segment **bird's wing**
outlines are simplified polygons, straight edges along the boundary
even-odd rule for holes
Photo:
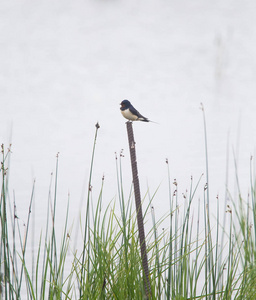
[[[138,118],[148,119],[143,116],[131,105],[129,108],[130,112],[135,115],[139,117]]]

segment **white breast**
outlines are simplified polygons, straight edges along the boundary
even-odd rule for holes
[[[123,111],[121,110],[122,115],[127,119],[133,121],[139,120],[138,119],[138,117],[137,116],[132,114],[129,109],[127,109]]]

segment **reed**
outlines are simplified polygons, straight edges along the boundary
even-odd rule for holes
[[[61,237],[57,236],[55,230],[58,181],[58,170],[59,158],[56,159],[56,167],[50,183],[47,216],[44,232],[38,232],[39,242],[35,247],[36,258],[31,256],[27,248],[31,233],[30,231],[33,202],[35,197],[36,183],[33,184],[27,216],[25,237],[22,236],[15,205],[15,195],[10,196],[8,186],[9,159],[11,152],[2,145],[0,221],[1,223],[0,254],[0,299],[145,299],[144,276],[139,246],[138,230],[136,220],[136,210],[134,206],[134,194],[132,185],[127,197],[124,192],[123,180],[124,176],[122,165],[123,154],[116,155],[117,201],[110,202],[107,207],[103,209],[104,189],[105,181],[103,176],[96,201],[91,206],[91,189],[94,157],[98,126],[96,128],[88,187],[85,217],[82,221],[81,240],[82,247],[81,252],[72,250],[70,239],[72,232],[69,217],[69,204],[66,209],[66,215],[63,219],[63,232]],[[247,198],[242,197],[239,188],[239,181],[237,176],[237,184],[239,195],[237,204],[234,196],[232,204],[226,207],[225,220],[229,226],[227,231],[220,220],[219,203],[217,198],[217,208],[210,207],[209,179],[202,188],[202,176],[196,180],[191,176],[190,185],[187,193],[183,194],[179,191],[179,183],[171,177],[168,160],[166,159],[168,187],[166,197],[169,201],[169,212],[157,221],[155,214],[154,201],[158,196],[158,187],[150,196],[150,187],[142,200],[145,212],[143,216],[147,229],[146,239],[151,290],[151,299],[253,299],[256,292],[256,249],[255,245],[256,233],[255,179],[251,165],[250,192]],[[214,224],[211,217],[213,211],[217,211]],[[31,267],[32,258],[35,263],[35,268]],[[168,221],[168,227],[163,228]],[[231,194],[227,192],[230,199]]]

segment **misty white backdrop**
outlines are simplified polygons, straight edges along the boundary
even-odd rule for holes
[[[85,206],[83,187],[87,187],[92,148],[96,121],[100,124],[98,135],[92,181],[93,199],[97,200],[103,174],[105,178],[103,202],[106,206],[117,197],[115,154],[124,149],[123,168],[124,191],[127,198],[132,181],[125,122],[120,113],[119,104],[123,99],[129,99],[141,113],[159,124],[136,122],[134,126],[142,197],[146,194],[148,184],[152,193],[161,184],[153,203],[157,216],[161,216],[169,210],[166,157],[169,161],[171,180],[176,179],[181,193],[189,189],[191,174],[196,182],[205,170],[205,159],[203,118],[200,103],[204,105],[206,115],[210,179],[209,188],[213,211],[216,206],[216,195],[224,203],[226,178],[227,152],[229,159],[229,190],[235,194],[235,176],[233,162],[235,154],[243,194],[246,199],[250,183],[249,179],[250,157],[255,154],[256,130],[255,112],[256,108],[256,4],[254,0],[215,1],[195,0],[124,1],[118,0],[98,1],[38,1],[2,1],[0,5],[0,88],[1,92],[0,127],[0,141],[6,148],[12,143],[11,162],[9,172],[11,202],[14,190],[18,217],[25,222],[33,183],[36,179],[34,207],[37,228],[44,227],[51,174],[55,169],[56,155],[59,151],[59,167],[57,205],[58,224],[61,228],[70,192],[70,222],[79,217]],[[198,198],[202,197],[206,178],[204,174],[200,184]]]

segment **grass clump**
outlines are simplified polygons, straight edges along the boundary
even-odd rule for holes
[[[71,230],[69,229],[68,206],[63,225],[63,233],[60,240],[55,231],[58,178],[58,158],[57,156],[55,176],[53,180],[53,199],[49,195],[48,216],[45,226],[45,235],[41,234],[36,248],[35,266],[31,268],[31,255],[26,248],[29,237],[29,227],[34,197],[35,183],[33,185],[27,219],[25,237],[21,237],[21,231],[15,208],[15,199],[11,200],[8,189],[8,162],[10,155],[10,148],[6,152],[2,145],[0,218],[1,218],[0,257],[0,299],[146,299],[143,271],[140,252],[133,193],[132,187],[127,198],[123,195],[122,154],[116,160],[118,202],[109,204],[107,208],[103,208],[104,178],[103,176],[96,206],[92,207],[91,183],[98,126],[96,128],[87,194],[85,217],[82,221],[82,236],[80,240],[81,250],[74,251],[70,242]],[[151,289],[152,293],[149,299],[254,299],[256,292],[256,249],[255,245],[256,231],[255,179],[251,178],[251,191],[246,203],[239,192],[239,205],[231,205],[227,207],[228,230],[225,230],[225,224],[221,224],[218,212],[214,227],[210,216],[208,184],[200,191],[201,178],[196,182],[191,178],[189,191],[182,195],[184,205],[179,207],[179,194],[177,180],[171,180],[167,159],[169,214],[157,221],[152,200],[157,196],[157,190],[151,198],[148,191],[149,202],[144,213],[144,220],[147,220],[146,229],[148,233],[146,237]],[[168,221],[169,225],[164,230],[162,224]],[[196,197],[198,192],[203,194],[202,199]],[[117,213],[117,203],[120,208]],[[10,202],[14,203],[12,208]]]

